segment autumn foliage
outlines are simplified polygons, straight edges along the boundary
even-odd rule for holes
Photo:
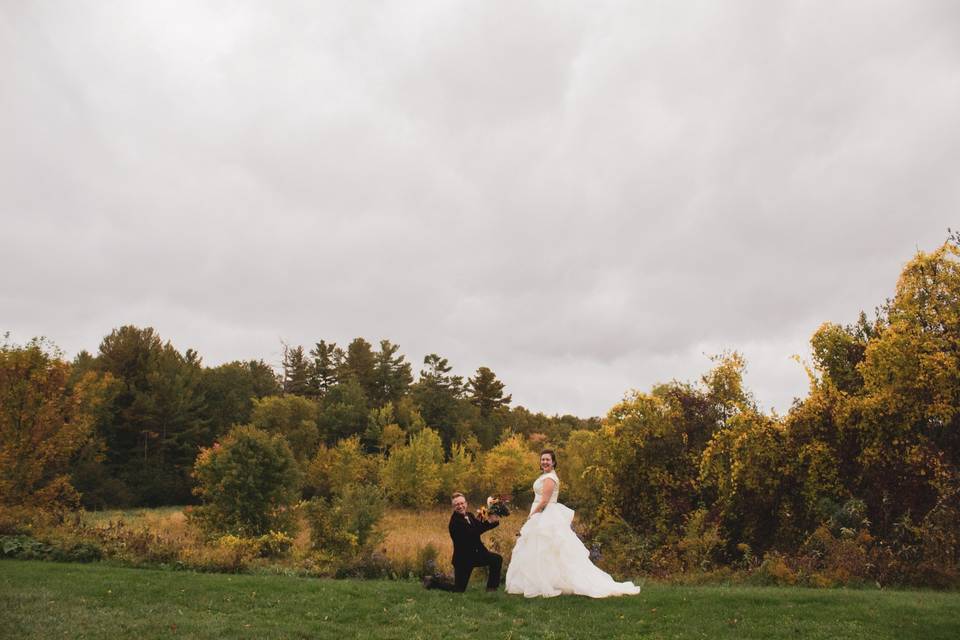
[[[82,354],[69,364],[44,341],[0,348],[0,500],[3,504],[50,506],[154,504],[190,493],[201,502],[190,517],[208,532],[238,537],[226,546],[239,553],[248,537],[292,530],[293,512],[302,507],[317,555],[350,551],[353,576],[377,572],[357,554],[369,553],[385,503],[411,509],[445,504],[451,491],[466,491],[475,503],[487,495],[508,494],[520,508],[528,504],[541,448],[558,450],[562,500],[578,510],[578,525],[601,565],[617,575],[741,571],[760,582],[822,586],[852,582],[960,585],[960,238],[954,235],[932,253],[919,253],[904,267],[891,300],[847,325],[825,322],[812,335],[808,393],[783,415],[762,411],[742,382],[747,363],[736,351],[715,356],[712,368],[696,382],[674,381],[627,394],[602,420],[537,414],[511,404],[503,383],[485,366],[465,382],[443,358],[430,353],[416,382],[397,346],[383,340],[379,351],[359,337],[345,349],[321,340],[313,350],[286,349],[283,377],[273,376],[268,365],[250,360],[206,369],[191,349],[182,355],[148,328],[122,327],[106,337],[97,356]]]
[[[51,509],[76,508],[79,504],[79,495],[71,483],[70,474],[77,455],[92,442],[94,414],[97,405],[104,397],[110,381],[91,375],[82,376],[79,380],[71,380],[71,366],[62,360],[54,348],[39,339],[24,346],[0,344],[0,504],[28,504]]]

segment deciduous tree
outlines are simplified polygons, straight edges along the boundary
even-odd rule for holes
[[[0,344],[0,504],[31,504],[45,507],[72,508],[79,505],[79,496],[70,481],[71,468],[75,458],[94,437],[94,413],[97,403],[103,399],[108,380],[100,379],[92,372],[87,373],[71,387],[68,383],[70,376],[70,365],[65,362],[57,349],[43,340],[34,340],[23,346],[5,343]]]

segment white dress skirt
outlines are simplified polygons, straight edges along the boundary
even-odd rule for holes
[[[521,594],[527,597],[552,597],[564,594],[574,594],[597,598],[638,594],[641,588],[630,582],[618,582],[590,561],[589,552],[571,528],[574,511],[557,501],[559,490],[559,479],[554,471],[539,477],[534,484],[535,499],[531,510],[540,502],[544,480],[551,477],[556,484],[549,503],[542,512],[531,515],[520,531],[506,575],[506,592],[512,594]]]

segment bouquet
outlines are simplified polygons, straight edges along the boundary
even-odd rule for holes
[[[485,521],[492,515],[500,517],[508,516],[510,514],[509,505],[509,496],[499,495],[501,496],[491,496],[487,498],[486,505],[481,507],[477,512],[477,516],[480,520]]]

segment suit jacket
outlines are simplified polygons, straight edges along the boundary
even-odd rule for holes
[[[451,516],[448,528],[453,544],[453,553],[452,562],[454,566],[472,565],[477,560],[489,553],[480,538],[481,534],[499,525],[499,522],[483,522],[479,520],[471,513],[466,514],[469,524],[463,515],[454,512]]]

